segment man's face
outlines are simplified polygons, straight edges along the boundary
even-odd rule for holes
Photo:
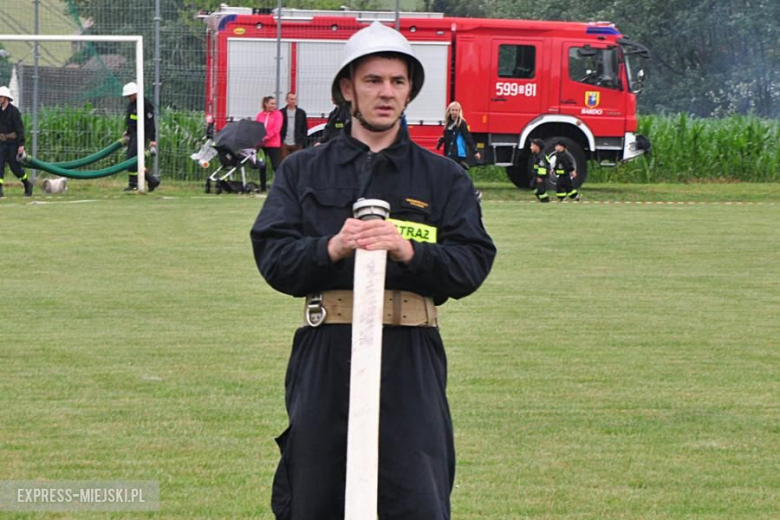
[[[286,102],[288,107],[293,108],[297,107],[297,95],[295,94],[288,94],[286,98]]]
[[[540,150],[539,146],[534,143],[533,142],[530,146],[531,153],[538,154]]]
[[[137,99],[137,94],[133,94],[126,96],[126,98],[128,101],[129,102],[135,102]]]
[[[566,149],[561,145],[556,144],[555,147],[556,152],[562,152]]]
[[[354,109],[356,104],[368,124],[380,129],[390,129],[399,119],[409,100],[412,85],[408,75],[408,68],[406,62],[402,59],[387,58],[376,56],[371,56],[360,61],[354,72],[353,79],[343,78],[340,85],[343,97],[352,103]]]

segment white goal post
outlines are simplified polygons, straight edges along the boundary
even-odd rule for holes
[[[15,35],[1,34],[0,42],[12,41],[37,42],[128,42],[135,43],[135,81],[138,86],[139,94],[136,100],[136,112],[139,117],[137,129],[138,188],[138,192],[145,192],[145,160],[144,149],[145,145],[144,108],[143,55],[143,37],[139,35],[131,36],[105,36],[65,35]]]

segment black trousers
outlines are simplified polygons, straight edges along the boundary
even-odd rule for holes
[[[128,135],[129,140],[127,148],[126,156],[127,160],[137,156],[137,134],[133,133]],[[137,175],[137,165],[128,167],[128,172],[130,172],[130,175]]]
[[[556,187],[556,195],[558,199],[563,199],[567,196],[573,198],[577,196],[578,191],[574,188],[572,179],[569,175],[564,173],[558,176]]]
[[[281,150],[277,147],[264,147],[263,150],[270,162],[275,173],[278,168],[280,160],[280,156]]]
[[[26,175],[23,168],[16,158],[19,146],[19,144],[14,141],[10,142],[0,143],[0,179],[4,179],[5,167],[6,163],[8,164],[10,169],[17,178],[21,179],[25,179]]]
[[[549,197],[546,192],[547,190],[547,175],[535,175],[535,194],[539,200],[548,199]]]
[[[446,395],[446,357],[438,330],[433,328],[401,327],[385,327],[383,335],[381,398],[378,515],[381,520],[450,520],[450,494],[454,483],[455,457],[452,425]],[[343,520],[344,513],[351,344],[351,325],[325,325],[319,328],[303,327],[296,332],[285,383],[285,397],[290,427],[277,439],[282,455],[273,484],[272,508],[278,520]]]

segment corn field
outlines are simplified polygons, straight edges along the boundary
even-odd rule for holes
[[[704,119],[681,114],[674,116],[640,116],[638,133],[648,136],[653,146],[652,154],[614,168],[591,168],[588,178],[589,182],[636,182],[640,183],[663,182],[720,181],[773,182],[780,180],[780,121],[762,119],[750,116],[735,116],[719,119]]]
[[[47,162],[58,162],[76,159],[87,156],[105,148],[121,137],[124,130],[124,115],[104,113],[88,106],[84,108],[61,107],[41,109],[39,113],[39,130],[38,159]],[[159,167],[161,175],[169,179],[184,180],[199,180],[205,178],[207,172],[190,159],[189,155],[197,151],[203,143],[205,127],[202,113],[162,110],[160,120],[157,124],[159,154]],[[114,154],[90,167],[90,169],[98,169],[124,160],[124,148]],[[25,114],[25,124],[27,129],[33,127]]]
[[[614,168],[604,168],[591,165],[588,182],[627,182],[636,183],[714,181],[771,182],[780,181],[780,121],[747,116],[736,116],[720,119],[701,119],[682,114],[673,116],[645,116],[640,118],[639,133],[648,136],[653,146],[652,154]],[[39,159],[49,162],[65,161],[86,156],[104,148],[121,136],[124,123],[123,116],[104,114],[90,107],[45,109],[40,111]],[[205,129],[202,113],[163,110],[158,126],[161,174],[169,179],[198,180],[205,178],[206,172],[188,157],[201,146]],[[506,180],[502,168],[472,168],[471,173],[475,180]],[[104,163],[118,162],[123,159],[112,155]]]

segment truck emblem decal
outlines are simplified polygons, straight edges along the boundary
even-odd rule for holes
[[[594,91],[586,91],[585,96],[585,104],[587,107],[594,108],[598,106],[600,102],[600,92]]]

